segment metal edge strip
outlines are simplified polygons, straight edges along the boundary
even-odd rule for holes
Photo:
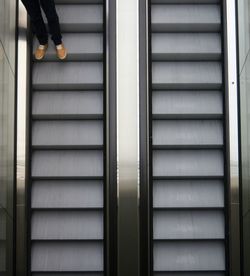
[[[226,146],[227,152],[227,165],[228,193],[229,233],[229,253],[229,275],[233,276],[237,276],[241,275],[240,254],[240,217],[239,194],[239,137],[238,106],[238,96],[237,63],[236,32],[236,9],[234,0],[230,1],[223,0],[224,27],[224,45],[225,53],[224,51],[225,67],[225,114],[227,119],[226,126],[226,132],[227,142]]]

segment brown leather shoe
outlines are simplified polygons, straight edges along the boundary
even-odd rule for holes
[[[63,46],[65,45],[61,44],[56,46],[57,57],[61,60],[62,60],[66,59],[67,55],[67,49]]]
[[[36,60],[42,60],[44,57],[48,48],[48,44],[44,45],[39,45],[37,48],[35,52],[35,56]]]

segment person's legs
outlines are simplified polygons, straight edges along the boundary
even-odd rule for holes
[[[48,42],[48,35],[45,24],[42,17],[40,5],[39,0],[22,0],[23,3],[29,15],[31,20],[32,26],[40,44],[42,45],[46,45]]]
[[[44,11],[47,18],[50,32],[52,36],[52,40],[54,41],[55,45],[59,45],[62,44],[62,37],[60,28],[59,19],[56,10],[54,0],[40,0],[41,6]]]

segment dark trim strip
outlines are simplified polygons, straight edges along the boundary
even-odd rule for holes
[[[148,17],[148,0],[139,0],[139,90],[140,130],[140,276],[150,276],[150,218],[151,220],[150,211],[150,199],[152,191],[150,189],[149,166],[148,168],[149,160],[149,88],[148,57],[149,59],[148,50],[148,38],[149,34],[148,25],[149,24]]]
[[[32,212],[31,203],[32,181],[33,183],[32,174],[32,103],[33,95],[32,91],[33,87],[33,59],[33,35],[32,30],[31,23],[29,20],[28,33],[28,52],[29,72],[28,93],[27,110],[28,114],[27,123],[27,151],[27,189],[26,194],[27,202],[26,206],[27,206],[27,258],[27,275],[30,276],[32,275],[32,269],[31,258],[32,254],[31,251],[32,249],[31,228]]]
[[[15,8],[15,17],[16,15],[15,22],[15,75],[16,73],[15,82],[15,102],[14,113],[15,111],[14,118],[14,154],[13,158],[14,162],[14,169],[13,173],[14,177],[13,186],[13,194],[12,192],[13,200],[12,206],[13,208],[13,227],[12,225],[13,240],[12,242],[13,248],[12,254],[13,258],[11,266],[12,264],[13,272],[12,270],[13,275],[16,275],[17,269],[17,244],[18,240],[17,233],[17,211],[19,211],[17,203],[17,128],[18,124],[17,123],[18,115],[17,111],[18,103],[18,80],[17,76],[18,70],[18,58],[19,34],[20,30],[19,29],[19,5],[20,5],[18,0],[16,0],[15,3],[16,7]]]
[[[117,245],[117,138],[117,114],[116,103],[117,99],[116,94],[116,25],[116,0],[106,0],[106,41],[105,39],[106,47],[106,109],[106,174],[106,241],[106,276],[117,276],[117,252],[118,254]]]
[[[149,63],[148,67],[149,89],[149,160],[148,164],[149,168],[149,190],[150,198],[149,205],[150,213],[149,211],[150,222],[149,220],[150,230],[149,236],[150,240],[150,265],[149,276],[153,276],[155,272],[154,271],[154,263],[153,240],[153,214],[154,210],[153,203],[153,181],[158,179],[153,176],[153,132],[152,127],[154,118],[153,109],[152,98],[152,94],[154,90],[153,88],[152,73],[152,19],[151,15],[152,5],[152,0],[148,0],[148,55]],[[159,179],[163,179],[160,176]]]
[[[230,262],[229,257],[229,211],[228,204],[229,188],[227,184],[229,179],[228,174],[228,161],[229,157],[228,155],[227,144],[228,136],[226,132],[226,128],[228,117],[227,118],[226,107],[226,99],[227,95],[226,78],[227,67],[226,50],[225,48],[226,44],[226,38],[227,34],[225,26],[226,14],[224,14],[225,7],[225,3],[223,1],[221,4],[221,26],[222,24],[221,33],[221,37],[222,57],[222,61],[221,59],[222,67],[222,80],[223,108],[223,142],[224,146],[223,150],[224,166],[224,204],[225,208],[224,213],[225,221],[225,225],[224,229],[225,233],[225,265],[226,275],[228,274]]]

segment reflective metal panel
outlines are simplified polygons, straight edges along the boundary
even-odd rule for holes
[[[20,0],[18,12],[19,19],[18,34],[18,53],[17,76],[18,80],[17,89],[17,160],[16,169],[17,167],[16,182],[17,187],[16,196],[17,201],[16,204],[16,230],[16,276],[22,276],[26,275],[26,264],[27,260],[26,251],[26,221],[25,210],[26,194],[25,196],[26,188],[26,168],[27,164],[26,155],[27,127],[27,87],[28,89],[27,82],[28,75],[27,68],[28,53],[27,44],[27,14]]]
[[[14,273],[14,240],[13,233],[15,222],[14,202],[15,198],[14,194],[15,190],[15,163],[14,159],[15,153],[15,103],[16,81],[15,77],[16,73],[16,0],[9,0],[7,1],[0,1],[0,275],[12,276]]]
[[[241,233],[241,242],[242,246],[241,251],[242,254],[241,259],[242,275],[246,276],[250,275],[250,264],[249,260],[250,256],[250,172],[250,156],[249,152],[250,146],[249,132],[250,128],[250,89],[250,57],[249,53],[250,49],[250,34],[249,30],[250,26],[250,16],[249,12],[250,4],[250,0],[244,1],[237,1],[237,23],[238,31],[237,35],[238,41],[238,74],[239,96],[240,106],[239,104],[240,116],[240,199]]]
[[[138,39],[138,0],[121,0],[117,2],[117,69],[117,117],[118,115],[117,130],[118,170],[118,276],[137,276],[139,273],[139,212],[138,208],[139,186],[139,150],[138,146],[139,142],[139,130],[138,126],[139,104],[138,98],[139,94],[138,69],[138,50],[139,46]]]
[[[230,275],[235,276],[239,276],[241,268],[240,265],[240,234],[239,227],[240,223],[239,212],[239,163],[238,126],[238,102],[237,79],[236,34],[236,18],[235,1],[224,1],[224,10],[225,22],[224,26],[226,50],[225,54],[226,68],[226,107],[226,111],[228,114],[227,118],[228,118],[227,132],[229,144],[228,143],[229,167],[229,187],[230,191],[229,198],[229,217],[230,239],[229,243],[230,265]]]

